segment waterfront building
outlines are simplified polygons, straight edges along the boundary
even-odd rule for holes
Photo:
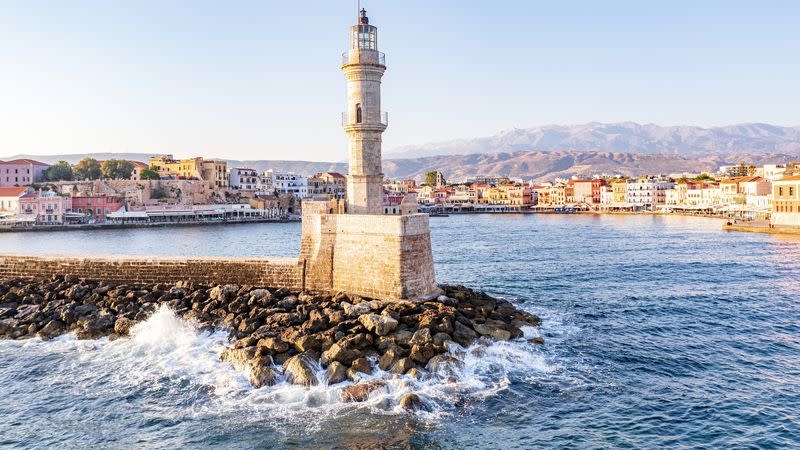
[[[0,220],[12,218],[19,214],[20,206],[20,199],[27,194],[32,192],[31,188],[27,187],[0,187]]]
[[[742,177],[751,175],[755,171],[755,167],[746,164],[742,162],[736,165],[728,165],[720,166],[718,173],[723,177],[734,178],[738,177]]]
[[[666,202],[666,191],[670,189],[674,186],[673,182],[665,178],[647,177],[644,177],[633,180],[628,180],[626,192],[626,202],[638,206],[649,206],[664,205]]]
[[[685,205],[693,209],[712,210],[721,205],[721,191],[717,183],[692,183],[687,185]]]
[[[771,224],[777,226],[791,226],[795,227],[800,226],[800,175],[788,175],[772,182],[773,201],[771,219]]]
[[[9,161],[0,161],[0,187],[11,187],[31,185],[33,183],[44,181],[44,172],[49,168],[48,164],[29,159],[17,159]]]
[[[347,190],[347,178],[343,175],[337,172],[326,172],[324,173],[317,173],[307,179],[308,189],[308,194],[314,196],[324,196],[335,199],[345,199]],[[401,193],[407,193],[407,189]],[[391,190],[393,193],[398,191]]]
[[[246,191],[253,193],[259,189],[260,183],[260,178],[256,170],[249,168],[244,168],[241,167],[237,168],[231,168],[229,175],[229,187],[242,191]]]
[[[76,216],[76,218],[94,222],[106,222],[109,214],[118,210],[126,206],[126,204],[115,196],[103,194],[94,194],[78,193],[71,196],[70,209],[73,213],[78,213],[82,215],[82,219]]]
[[[26,194],[19,199],[19,221],[45,225],[60,225],[64,223],[64,216],[71,208],[71,201],[70,197],[63,197],[52,191],[43,191],[40,189],[39,191]]]
[[[261,191],[268,193],[276,192],[280,194],[289,194],[299,199],[307,198],[309,194],[307,177],[292,173],[282,173],[269,169],[263,173],[261,178],[262,186]]]
[[[163,155],[149,158],[149,166],[158,172],[160,177],[166,179],[175,179],[200,180],[209,182],[213,188],[226,188],[229,186],[227,168],[227,162],[219,160],[206,160],[201,157],[177,160],[171,155]]]
[[[782,178],[787,168],[787,164],[765,164],[761,169],[760,176],[770,181],[774,181],[778,179]]]
[[[574,180],[571,180],[568,184],[572,186],[574,190],[574,203],[597,204],[601,203],[601,187],[606,185],[605,180],[601,179],[582,180],[578,179]]]
[[[628,184],[627,179],[617,179],[611,182],[611,186],[613,193],[613,203],[622,204],[627,202],[627,186]]]
[[[600,204],[609,205],[614,204],[614,194],[612,186],[600,186]]]

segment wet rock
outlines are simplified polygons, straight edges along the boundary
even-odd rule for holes
[[[333,361],[328,367],[326,371],[326,381],[328,385],[333,385],[345,381],[347,378],[347,368],[342,364],[337,361]]]
[[[336,343],[334,343],[331,347],[322,354],[322,361],[323,365],[327,365],[335,361],[345,365],[350,365],[357,356],[355,352]]]
[[[409,393],[404,395],[401,399],[400,403],[400,407],[405,410],[410,411],[416,411],[422,408],[422,404],[421,400],[418,395],[413,393]]]
[[[318,381],[315,375],[315,365],[312,359],[308,356],[304,354],[300,354],[290,358],[283,364],[284,370],[288,380],[293,384],[307,386],[314,386],[318,384]]]
[[[506,328],[506,324],[500,321],[488,319],[485,323],[473,323],[473,329],[478,333],[484,336],[490,336],[500,340],[509,340],[512,335]]]
[[[426,364],[436,353],[435,347],[431,344],[419,344],[413,346],[410,353],[410,358],[422,364]]]
[[[37,335],[41,338],[45,340],[51,339],[63,333],[66,327],[64,323],[59,320],[51,320],[40,330],[38,331]]]
[[[385,386],[385,382],[379,380],[371,381],[370,382],[360,383],[344,388],[339,396],[343,402],[361,402],[365,401],[369,398],[370,394]]]
[[[528,342],[533,344],[542,345],[546,342],[545,341],[543,337],[536,337],[529,339]]]
[[[389,316],[374,314],[365,314],[360,316],[359,317],[359,322],[368,330],[380,336],[384,336],[395,330],[400,325],[398,321]]]
[[[265,337],[267,338],[260,339],[257,344],[257,348],[260,353],[281,353],[286,352],[289,348],[289,344],[285,342],[280,339],[272,337]]]
[[[134,321],[129,319],[125,317],[120,317],[115,321],[114,326],[114,332],[121,336],[127,335],[135,323]]]
[[[408,375],[416,379],[421,380],[425,378],[425,372],[415,367],[410,369],[405,373]]]
[[[386,371],[390,370],[396,361],[397,361],[404,356],[400,349],[393,348],[384,352],[380,358],[378,364],[380,369]]]
[[[97,313],[99,310],[98,306],[88,304],[86,305],[79,305],[73,308],[73,314],[78,318]]]
[[[473,330],[467,326],[457,321],[456,320],[454,327],[453,340],[459,344],[465,347],[470,345],[478,338],[478,334]]]
[[[366,358],[356,358],[352,363],[350,368],[347,372],[347,375],[351,380],[358,381],[360,378],[359,374],[372,374],[372,366]]]
[[[223,285],[221,286],[217,286],[211,289],[208,295],[211,300],[215,300],[224,301],[231,297],[238,292],[239,288],[237,285]]]
[[[427,363],[426,367],[429,372],[445,376],[454,377],[463,369],[465,363],[450,355],[442,354],[432,357]]]
[[[389,371],[396,374],[404,374],[409,370],[417,366],[416,365],[413,360],[409,357],[405,357],[398,360],[393,364]]]
[[[229,364],[238,370],[245,371],[251,364],[251,360],[256,352],[256,347],[247,347],[245,348],[227,348],[222,351],[220,355],[220,360]]]
[[[249,380],[255,388],[259,388],[276,384],[278,378],[275,370],[267,365],[259,364],[255,364],[250,368]]]
[[[294,346],[297,350],[301,352],[312,351],[317,351],[321,349],[321,343],[319,339],[314,335],[306,335],[301,337],[294,341]]]

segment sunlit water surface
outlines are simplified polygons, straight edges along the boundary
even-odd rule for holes
[[[45,448],[268,448],[326,447],[509,448],[676,448],[787,448],[800,446],[800,238],[723,232],[718,221],[696,218],[625,216],[455,216],[430,219],[438,281],[466,284],[506,298],[545,320],[541,330],[526,330],[527,336],[544,335],[547,344],[538,347],[523,340],[467,350],[461,355],[467,363],[454,384],[396,379],[363,406],[344,405],[338,401],[339,387],[300,388],[283,383],[270,388],[251,389],[244,376],[217,361],[226,339],[226,332],[202,333],[164,309],[136,327],[131,339],[79,341],[68,335],[52,341],[0,341],[0,447]],[[0,234],[0,252],[94,254],[106,253],[253,256],[295,256],[299,245],[299,223],[74,232]],[[427,410],[409,415],[395,406],[398,398],[409,391],[422,395]]]

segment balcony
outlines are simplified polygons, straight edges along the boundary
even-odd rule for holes
[[[362,122],[360,123],[356,121],[356,114],[350,114],[347,112],[341,112],[342,122],[342,126],[346,127],[359,125],[367,127],[371,125],[376,125],[374,122],[370,121],[367,114],[364,115]],[[388,112],[381,112],[379,115],[379,123],[384,127],[388,126]]]
[[[358,52],[344,52],[342,55],[342,67],[357,64],[367,64],[383,66],[385,67],[385,54],[382,52],[370,50],[361,50]]]

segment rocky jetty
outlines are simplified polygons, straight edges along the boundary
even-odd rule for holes
[[[251,383],[257,387],[272,385],[284,377],[293,384],[311,386],[321,383],[335,384],[349,380],[358,381],[378,368],[391,373],[421,377],[432,371],[439,373],[457,367],[458,361],[447,353],[451,343],[467,346],[479,339],[508,340],[523,337],[521,326],[539,326],[539,318],[516,308],[510,303],[461,286],[441,285],[445,294],[426,302],[384,302],[344,293],[328,296],[291,292],[287,289],[270,289],[231,285],[208,286],[191,283],[134,285],[80,280],[76,277],[57,277],[47,281],[35,282],[19,280],[0,283],[0,339],[51,338],[71,331],[80,339],[117,338],[127,335],[133,325],[146,319],[164,304],[178,315],[204,327],[230,329],[231,346],[222,352],[221,359],[249,375]],[[342,389],[342,401],[362,401],[383,385],[380,380],[366,380]],[[411,409],[419,408],[419,398],[410,397],[401,402]],[[316,377],[325,368],[324,381]]]

